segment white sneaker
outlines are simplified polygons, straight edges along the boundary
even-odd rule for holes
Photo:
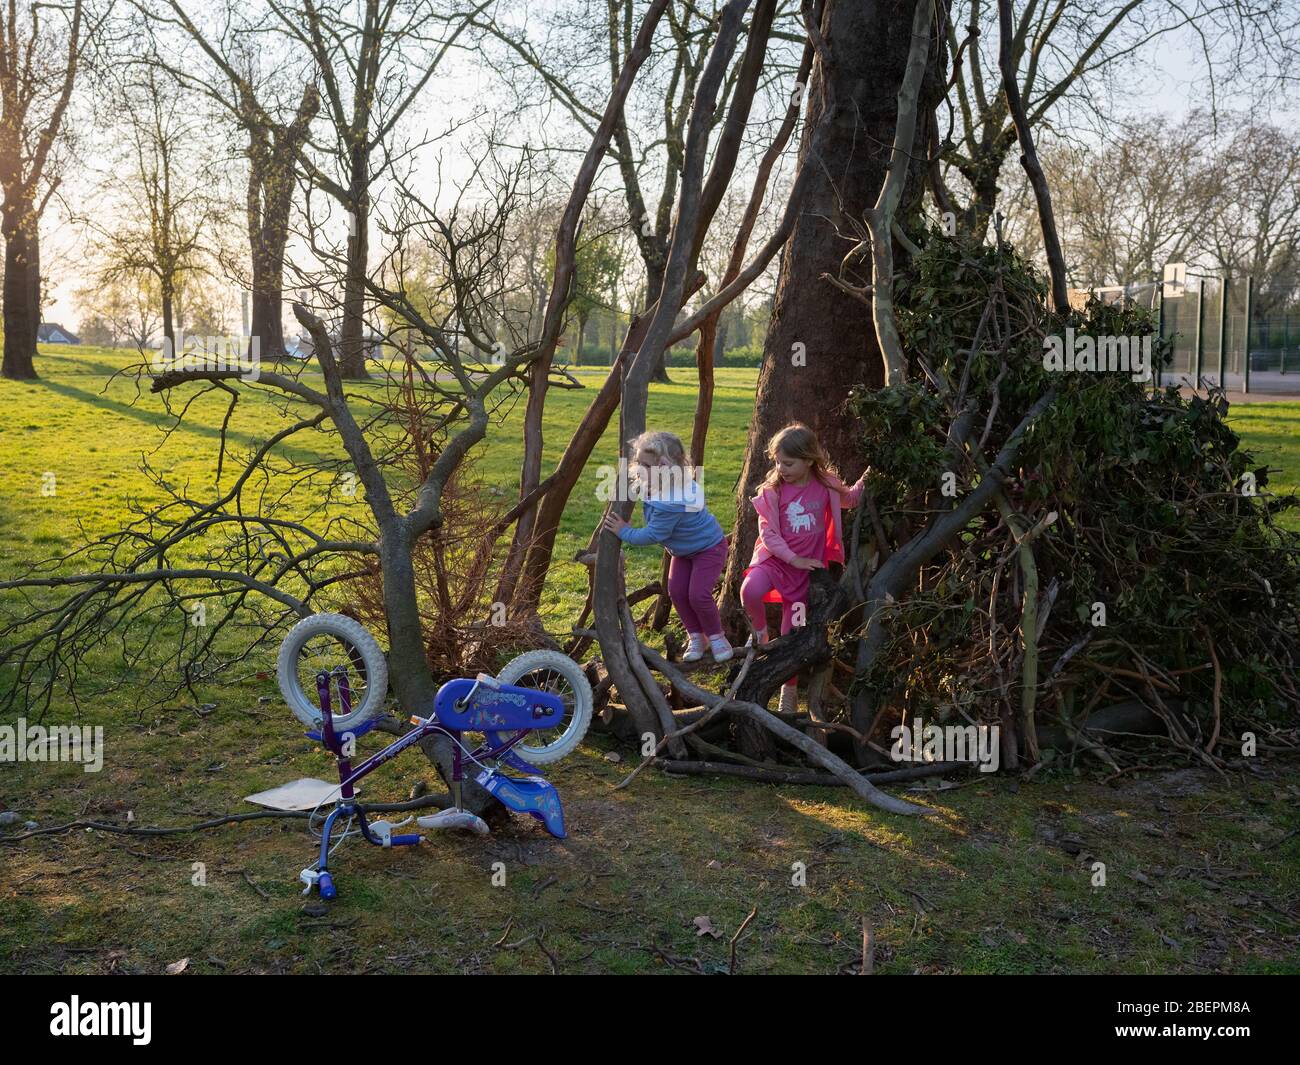
[[[682,658],[682,662],[694,662],[699,661],[703,658],[707,645],[703,636],[699,634],[689,634],[689,642],[688,647]]]
[[[710,638],[709,647],[715,662],[721,663],[730,660],[734,655],[734,649],[724,635]]]

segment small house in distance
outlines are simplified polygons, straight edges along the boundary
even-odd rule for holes
[[[38,327],[37,339],[39,343],[56,344],[66,344],[77,345],[81,344],[80,338],[57,323],[41,323]]]
[[[313,359],[315,355],[315,347],[311,337],[306,332],[286,338],[285,345],[286,354],[291,358],[307,360]],[[383,338],[371,329],[365,336],[365,359],[377,361],[382,358],[383,352],[382,346]],[[341,338],[340,331],[336,329],[330,331],[329,336],[337,358],[338,348]]]

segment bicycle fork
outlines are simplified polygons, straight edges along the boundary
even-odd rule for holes
[[[424,838],[418,834],[392,834],[392,824],[385,820],[369,823],[365,812],[358,807],[352,782],[353,772],[349,747],[350,734],[345,734],[342,743],[334,730],[331,709],[330,674],[323,670],[316,674],[316,685],[322,713],[321,735],[324,746],[334,754],[337,760],[340,785],[340,801],[326,818],[322,831],[319,859],[315,868],[304,869],[299,876],[306,885],[303,894],[309,894],[313,886],[318,887],[322,899],[332,899],[338,895],[328,868],[331,837],[336,822],[342,816],[359,818],[359,829],[364,839],[371,844],[385,848],[420,844]],[[341,666],[334,671],[338,680],[340,711],[344,716],[351,711],[351,695],[346,670]]]

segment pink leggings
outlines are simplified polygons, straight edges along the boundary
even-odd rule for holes
[[[669,565],[668,586],[669,595],[688,633],[712,636],[721,634],[723,629],[713,590],[725,564],[727,551],[727,542],[725,538],[712,547],[692,555],[672,557]]]
[[[760,566],[750,570],[746,576],[741,588],[741,598],[746,612],[754,626],[761,633],[767,629],[765,597],[774,587],[771,576],[767,570]],[[792,615],[794,603],[782,601],[782,610],[781,635],[785,635],[793,628]]]
[[[750,570],[742,583],[741,594],[743,606],[755,629],[761,634],[767,632],[766,605],[764,598],[774,587],[771,576],[762,566]],[[792,615],[794,603],[782,601],[781,636],[789,633],[793,627]],[[787,686],[797,684],[797,678],[792,678],[785,682]]]

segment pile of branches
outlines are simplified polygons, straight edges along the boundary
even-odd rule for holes
[[[1006,244],[973,246],[933,232],[922,236],[897,300],[907,370],[886,388],[853,396],[870,471],[845,567],[813,575],[807,626],[749,653],[722,696],[689,682],[685,669],[643,646],[625,648],[664,723],[656,753],[677,742],[668,767],[683,772],[686,759],[708,758],[712,769],[768,779],[797,779],[810,762],[845,783],[887,760],[892,729],[913,723],[997,726],[1002,769],[1036,766],[1085,750],[1117,770],[1126,756],[1102,735],[1147,734],[1183,758],[1220,767],[1248,729],[1264,736],[1294,727],[1300,699],[1295,680],[1300,634],[1300,537],[1277,524],[1297,500],[1268,494],[1269,472],[1226,425],[1227,401],[1221,394],[1184,399],[1175,388],[1151,391],[1139,373],[1049,370],[1043,358],[1049,336],[1146,337],[1155,362],[1169,354],[1148,311],[1094,301],[1078,312],[1049,310],[1045,283]],[[807,712],[785,716],[763,709],[784,680],[798,670],[807,678]],[[642,665],[669,683],[663,691],[640,675]],[[879,792],[863,797],[893,810]]]
[[[1051,389],[1056,397],[1025,440],[999,506],[986,511],[919,572],[913,592],[892,607],[888,639],[857,681],[858,700],[875,708],[872,729],[912,720],[996,723],[1001,729],[1004,759],[1038,761],[1042,748],[1082,747],[1117,768],[1117,757],[1088,728],[1159,734],[1193,759],[1214,763],[1246,731],[1295,726],[1300,697],[1295,682],[1300,621],[1300,537],[1277,523],[1298,501],[1269,494],[1269,472],[1227,425],[1228,400],[1221,393],[1185,398],[1174,388],[1152,391],[1127,372],[1057,372],[1043,368],[1044,338],[1072,327],[1077,337],[1152,337],[1152,356],[1167,356],[1148,310],[1096,300],[1066,317],[1048,313],[1040,281],[1007,247],[971,246],[932,233],[900,298],[900,329],[918,362],[933,362],[916,379],[855,399],[871,469],[869,488],[881,519],[865,543],[877,558],[887,558],[941,502],[938,471],[949,472],[948,430],[958,399],[974,410],[981,438],[1013,426],[1033,402]],[[951,466],[958,498],[982,477],[977,451]]]

